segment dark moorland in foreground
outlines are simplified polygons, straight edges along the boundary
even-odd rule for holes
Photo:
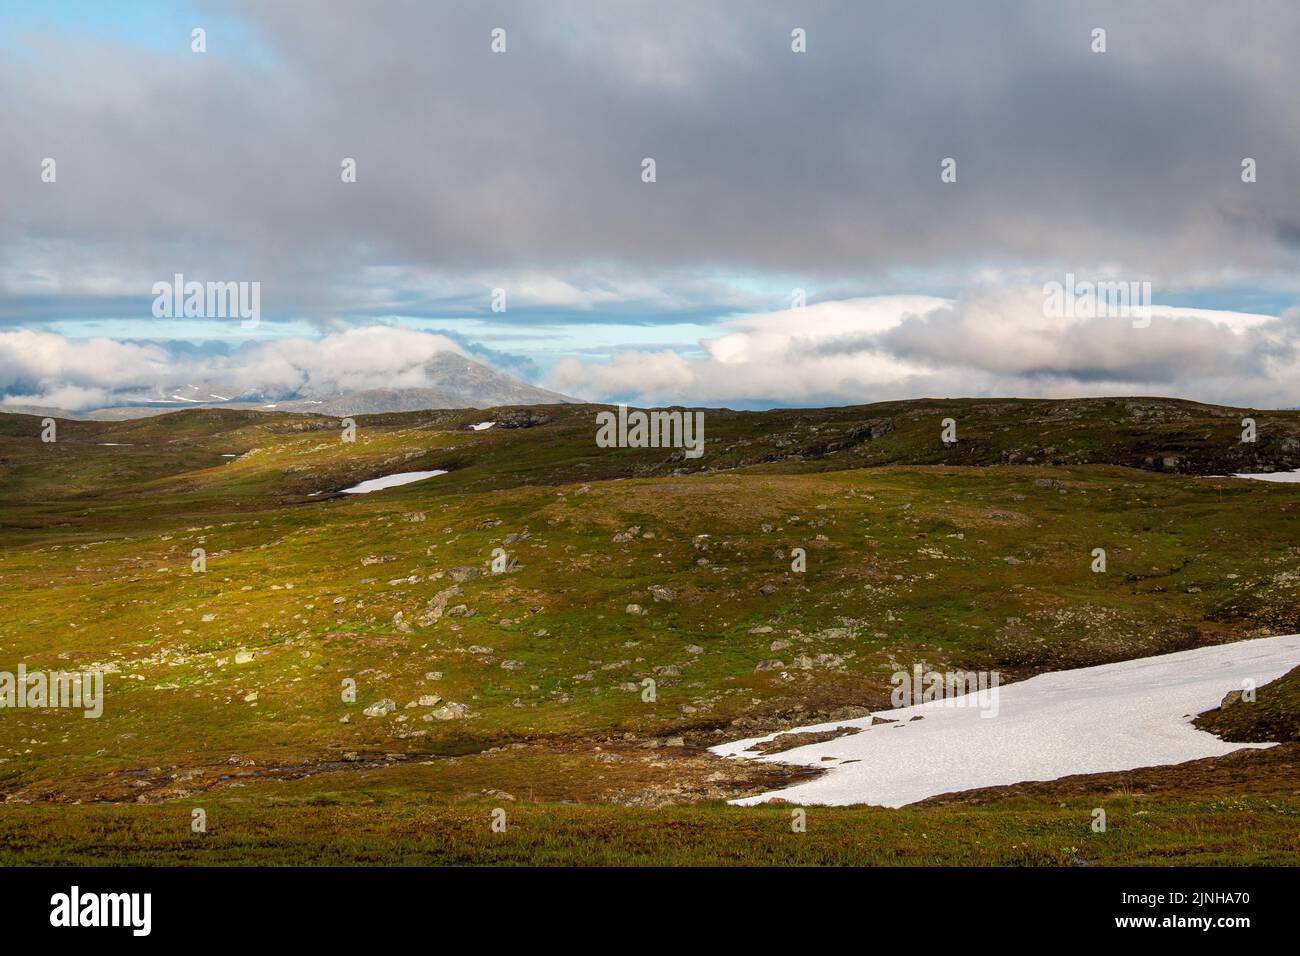
[[[1300,468],[1300,412],[1238,410],[1152,397],[1078,400],[924,400],[821,410],[705,411],[705,455],[692,461],[675,450],[597,448],[593,406],[571,405],[359,416],[355,443],[342,442],[337,418],[208,408],[122,422],[58,421],[58,441],[43,444],[39,417],[0,414],[0,670],[107,668],[104,717],[66,710],[0,710],[0,864],[94,863],[1095,864],[1293,864],[1300,852],[1300,700],[1297,671],[1261,689],[1258,701],[1204,714],[1198,725],[1227,739],[1284,743],[1186,764],[951,795],[901,809],[809,807],[807,833],[791,833],[789,807],[732,808],[726,799],[770,790],[808,770],[719,760],[705,750],[713,743],[889,706],[889,674],[919,661],[937,669],[1001,670],[1004,679],[1300,630],[1300,486],[1213,476]],[[369,495],[338,494],[361,479],[434,468],[449,474]],[[1109,831],[1091,833],[1092,808],[1107,807]],[[1240,441],[1244,416],[1257,420],[1258,442]],[[807,572],[791,573],[792,548],[807,550]],[[1091,573],[1091,551],[1107,551],[1107,573]],[[940,441],[942,419],[955,419],[958,442]],[[207,832],[191,832],[192,809],[205,810]],[[506,832],[489,828],[495,807],[507,810]],[[505,573],[491,573],[494,548],[506,552]],[[205,550],[206,572],[192,571],[193,549]],[[657,700],[642,700],[644,678],[657,682]]]

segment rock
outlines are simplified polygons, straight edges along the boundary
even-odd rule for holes
[[[685,747],[685,742],[683,737],[670,737],[665,742],[665,746],[672,747]]]
[[[644,616],[647,612],[639,604],[631,603],[626,606],[625,613],[640,616]]]
[[[517,660],[506,660],[501,663],[500,668],[513,671],[523,669],[525,665],[524,662]]]
[[[442,616],[450,599],[461,594],[460,587],[452,586],[437,593],[427,604],[425,610],[419,620],[420,625],[426,627],[436,623]]]
[[[255,702],[258,698],[258,692],[254,691],[245,695],[243,699],[246,702]]]
[[[253,661],[255,656],[254,652],[245,650],[239,650],[235,656],[235,663],[238,664],[248,663]]]
[[[787,649],[791,646],[789,640],[779,639],[770,643],[770,652],[778,652]]]
[[[676,596],[673,590],[664,586],[652,585],[649,590],[651,594],[656,602],[670,602],[674,601]]]
[[[549,423],[550,417],[538,411],[526,410],[513,410],[506,412],[500,412],[496,415],[497,420],[496,427],[505,429],[537,427]]]
[[[477,578],[481,575],[477,568],[466,566],[462,566],[449,569],[448,574],[456,584],[463,583]]]
[[[698,645],[692,644],[685,647],[685,652],[689,654],[696,655],[704,653],[704,648]]]
[[[1243,697],[1243,692],[1239,690],[1234,690],[1225,695],[1222,700],[1220,706],[1222,708],[1226,708],[1241,701]]]
[[[377,717],[384,716],[395,711],[396,707],[395,700],[384,698],[365,708],[363,713],[368,717]]]
[[[441,702],[442,698],[438,695],[421,695],[416,702],[418,706],[425,707],[435,707]]]
[[[465,705],[461,703],[451,702],[432,712],[431,717],[438,720],[443,720],[464,719],[469,713],[469,708]]]
[[[781,660],[775,659],[763,660],[755,666],[755,673],[772,670],[782,669],[786,666]]]
[[[767,583],[759,588],[759,592],[765,596],[769,596],[775,594],[778,588],[772,583]]]

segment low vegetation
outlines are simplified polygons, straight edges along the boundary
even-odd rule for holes
[[[810,810],[807,833],[790,833],[790,807],[733,808],[726,798],[769,790],[804,770],[717,760],[704,749],[715,742],[888,707],[890,674],[920,661],[937,669],[998,670],[1010,678],[1300,629],[1300,487],[1211,476],[1300,466],[1300,412],[1250,412],[1154,398],[1077,401],[921,401],[843,409],[706,413],[706,454],[693,461],[670,449],[597,449],[591,405],[362,416],[354,443],[340,441],[340,422],[325,417],[203,409],[123,422],[58,421],[57,442],[42,443],[40,418],[0,414],[0,670],[108,670],[103,718],[41,708],[0,710],[0,858],[6,862],[779,863],[1271,863],[1294,855],[1300,797],[1282,773],[1228,793],[1173,777],[1133,798],[1113,779],[1084,794],[1007,793],[980,804]],[[1296,672],[1201,722],[1229,740],[1296,739]],[[341,496],[340,488],[394,472],[435,469],[449,474],[367,496]],[[1117,822],[1105,836],[1088,828],[1093,800],[1115,801]],[[1240,442],[1242,417],[1257,419],[1259,442]],[[941,419],[956,420],[957,444],[940,442]],[[191,832],[192,808],[205,809],[208,832]],[[506,833],[488,828],[493,808],[506,809]]]

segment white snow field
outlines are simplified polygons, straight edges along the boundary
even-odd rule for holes
[[[1300,470],[1295,471],[1264,473],[1237,473],[1233,477],[1275,482],[1292,483],[1300,482]]]
[[[341,490],[347,494],[363,494],[410,483],[445,474],[447,470],[432,470],[400,473],[364,481],[354,486]]]
[[[1093,667],[1049,673],[998,688],[997,715],[983,718],[975,694],[953,699],[970,705],[955,707],[938,701],[876,712],[893,723],[871,725],[872,716],[805,727],[786,732],[826,731],[839,727],[863,728],[858,733],[773,754],[745,754],[747,748],[777,735],[743,740],[710,748],[721,756],[829,768],[822,777],[786,788],[731,802],[751,806],[777,797],[796,804],[903,806],[938,794],[1029,781],[1047,781],[1070,775],[1125,770],[1221,755],[1241,749],[1274,746],[1226,742],[1191,725],[1193,717],[1217,706],[1228,692],[1242,689],[1244,678],[1262,686],[1300,664],[1300,634],[1244,641]]]

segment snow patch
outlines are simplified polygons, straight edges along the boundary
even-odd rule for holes
[[[399,473],[364,481],[352,487],[343,489],[342,493],[351,494],[363,494],[410,483],[445,474],[447,470],[434,470]]]
[[[1275,482],[1293,483],[1300,482],[1300,470],[1295,471],[1266,473],[1241,473],[1233,475],[1233,477],[1266,481]]]
[[[846,805],[863,803],[895,808],[948,792],[1177,763],[1230,753],[1240,749],[1274,746],[1227,742],[1194,727],[1192,718],[1217,706],[1228,692],[1241,689],[1246,677],[1263,686],[1300,664],[1300,635],[1287,635],[1203,648],[1099,666],[1050,673],[999,687],[998,716],[983,719],[976,700],[959,707],[940,701],[876,712],[890,723],[872,724],[872,716],[799,728],[788,732],[816,732],[842,727],[862,728],[858,733],[769,755],[746,753],[755,743],[773,739],[777,734],[711,747],[718,755],[831,769],[819,779],[731,802],[750,806],[776,797],[798,804]]]

